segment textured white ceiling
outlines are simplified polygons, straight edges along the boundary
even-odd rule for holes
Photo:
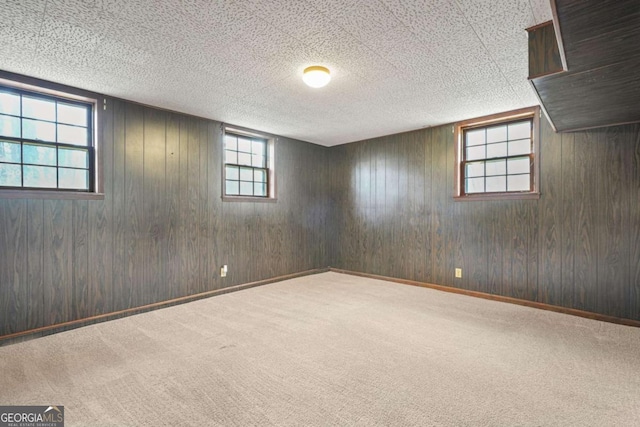
[[[264,0],[242,1],[219,0],[0,0],[0,68],[105,94],[329,146],[538,104],[527,79],[527,38],[525,28],[551,19],[549,0]],[[302,70],[309,65],[324,65],[332,70],[332,82],[323,89],[307,88],[301,80]]]

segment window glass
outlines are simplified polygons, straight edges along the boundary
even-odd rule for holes
[[[52,189],[90,191],[94,150],[91,118],[93,111],[93,104],[16,88],[0,87],[0,168],[0,188]]]
[[[498,115],[461,122],[455,129],[457,137],[457,163],[458,167],[455,178],[456,182],[457,196],[490,194],[497,193],[536,193],[534,186],[535,159],[534,144],[534,123],[537,123],[538,109],[530,108],[511,113],[505,113],[503,117]]]
[[[227,131],[224,138],[224,195],[229,196],[258,197],[268,198],[268,179],[269,175],[268,162],[268,147],[269,143],[266,138],[235,134]]]

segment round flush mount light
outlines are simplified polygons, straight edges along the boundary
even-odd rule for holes
[[[309,86],[313,88],[319,88],[324,86],[328,84],[331,78],[329,69],[325,67],[321,66],[311,66],[304,69],[303,76],[303,81]]]

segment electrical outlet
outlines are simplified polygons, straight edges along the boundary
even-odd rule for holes
[[[462,278],[462,269],[460,268],[455,268],[455,278]]]
[[[227,265],[223,265],[220,270],[220,276],[222,277],[226,277],[227,273],[228,270]]]

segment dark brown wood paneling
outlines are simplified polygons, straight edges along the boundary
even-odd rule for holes
[[[3,256],[0,256],[0,334],[7,334],[19,331],[28,325],[26,305],[28,303],[25,282],[27,261],[24,255],[27,248],[27,226],[26,222],[27,200],[14,200],[6,199],[0,201],[0,252]]]
[[[124,307],[132,307],[142,305],[146,299],[145,290],[145,273],[144,269],[146,253],[145,234],[144,189],[144,126],[143,121],[144,113],[143,106],[127,103],[125,109],[126,116],[125,121],[125,180],[124,184],[125,190],[125,227],[126,233],[124,250],[126,257],[124,268],[124,282],[126,291],[124,297]]]
[[[451,177],[447,177],[447,148],[449,142],[453,143],[453,137],[449,138],[450,127],[444,126],[430,131],[433,148],[433,187],[432,204],[433,208],[431,245],[432,249],[432,267],[434,283],[441,284],[446,284],[448,275],[447,269],[448,265],[447,244],[446,234],[447,226],[447,205],[451,203],[451,198],[454,194],[446,194],[447,182]]]
[[[3,255],[0,259],[0,334],[4,335],[124,310],[127,314],[138,307],[209,291],[328,266],[329,253],[326,249],[329,205],[328,148],[278,137],[275,160],[279,200],[275,203],[225,202],[221,200],[222,153],[222,128],[220,123],[146,107],[115,99],[108,99],[107,110],[100,111],[99,147],[104,174],[104,200],[58,200],[0,199],[0,245]],[[219,278],[219,266],[229,264],[229,277]]]
[[[555,24],[560,30],[568,71],[563,73],[540,77],[531,80],[555,127],[559,131],[571,131],[640,121],[640,113],[636,107],[640,101],[640,76],[637,72],[640,62],[640,34],[637,30],[640,13],[640,4],[635,0],[606,0],[585,2],[581,0],[554,0]]]
[[[329,149],[279,137],[276,149],[277,203],[225,202],[221,201],[222,131],[219,123],[112,100],[102,129],[106,193],[104,201],[41,200],[0,200],[0,244],[4,253],[21,255],[0,258],[0,333],[6,334],[119,310],[129,310],[147,301],[176,299],[203,290],[222,288],[324,266],[335,260],[344,269],[373,273],[383,271],[411,280],[427,281],[618,316],[640,319],[639,216],[640,147],[638,126],[622,126],[598,132],[556,136],[544,122],[541,153],[543,193],[540,200],[453,202],[453,137],[449,125]],[[463,262],[463,281],[453,280],[453,268]],[[228,278],[218,277],[220,265],[229,264]],[[614,164],[616,173],[606,172]]]
[[[93,311],[91,310],[90,303],[88,276],[89,263],[88,252],[88,201],[84,200],[74,200],[72,203],[72,228],[73,232],[72,251],[73,279],[72,301],[73,319],[89,317]]]
[[[354,143],[333,150],[352,162],[336,162],[333,176],[354,176],[357,185],[346,186],[335,207],[334,236],[339,236],[341,256],[339,264],[343,269],[371,274],[386,271],[398,278],[420,281],[420,269],[406,267],[419,265],[427,257],[425,271],[432,271],[430,282],[438,284],[623,318],[640,319],[638,255],[640,251],[638,199],[640,157],[639,128],[634,125],[618,126],[602,131],[589,131],[568,135],[554,133],[547,121],[543,119],[539,157],[541,164],[541,196],[539,200],[495,200],[463,203],[453,202],[453,141],[450,125]],[[416,152],[405,142],[415,134],[427,147],[423,170],[415,171]],[[425,233],[414,232],[414,211],[430,212]],[[421,202],[413,196],[411,179],[420,179],[425,186]],[[409,182],[407,190],[397,200],[391,189],[403,187],[405,179]],[[376,235],[383,235],[388,248],[377,251]],[[463,279],[454,279],[454,267],[463,267]],[[345,242],[360,242],[365,244],[349,246]],[[429,248],[429,253],[418,250],[420,246]],[[391,170],[397,167],[398,179]],[[386,173],[380,180],[381,169]]]
[[[632,150],[630,150],[630,156],[632,164],[630,182],[631,186],[629,194],[630,202],[629,233],[630,245],[629,254],[630,280],[628,317],[634,319],[640,319],[640,126],[636,125],[631,135]]]
[[[73,245],[74,241],[73,218],[73,201],[65,200],[44,200],[44,243],[43,247],[44,261],[44,315],[45,325],[66,322],[72,319],[74,315],[73,300]]]
[[[533,83],[546,110],[552,120],[556,130],[561,131],[569,131],[593,128],[640,121],[640,115],[636,107],[640,99],[640,93],[637,89],[640,84],[640,74],[636,72],[640,66],[640,58],[608,65],[596,69],[573,73],[564,73],[536,79]]]
[[[573,204],[577,185],[575,171],[575,134],[561,134],[561,145],[562,143],[560,181],[562,194],[560,207],[562,228],[561,251],[561,301],[559,304],[565,307],[575,307],[575,249],[576,241],[575,237],[576,223],[576,219],[575,210]],[[546,277],[543,273],[542,278]]]
[[[143,211],[145,220],[142,226],[143,242],[145,255],[143,268],[144,282],[140,284],[147,290],[142,293],[140,304],[154,303],[168,298],[164,285],[166,264],[164,259],[168,222],[166,216],[166,212],[163,208],[166,204],[165,180],[167,176],[166,167],[167,134],[166,123],[166,117],[167,113],[146,108],[143,113],[143,133],[144,157],[142,186],[143,185],[144,200]]]
[[[382,232],[376,233],[376,248],[388,262],[380,265],[379,271],[390,273],[395,277],[406,277],[403,259],[393,249],[404,241],[403,237],[407,232],[407,215],[406,211],[407,199],[406,181],[404,188],[400,191],[400,178],[398,152],[401,139],[390,140],[378,146],[385,151],[384,155],[377,154],[379,168],[377,175],[378,179],[377,186],[376,215],[380,224]],[[404,203],[398,203],[401,196]],[[393,225],[397,220],[397,226]]]
[[[559,49],[554,28],[553,21],[552,21],[527,29],[528,33],[529,71],[529,79],[560,72],[564,71],[562,63]]]
[[[416,155],[412,157],[414,163],[415,173],[411,174],[414,182],[415,200],[414,214],[419,219],[417,224],[420,230],[419,239],[414,242],[418,249],[417,254],[418,258],[415,262],[414,271],[414,277],[418,280],[429,282],[433,282],[432,251],[431,239],[432,233],[432,217],[433,211],[431,207],[431,203],[433,190],[432,159],[432,145],[425,132],[418,131],[413,133],[410,142],[416,151]]]
[[[541,196],[537,204],[539,209],[540,245],[540,276],[546,279],[539,284],[538,302],[554,305],[562,305],[561,279],[562,267],[562,247],[561,243],[563,229],[562,212],[560,208],[562,192],[563,190],[562,181],[557,178],[561,177],[562,165],[562,151],[561,136],[554,133],[547,121],[541,120],[541,133],[540,150],[545,154],[541,161],[540,174]]]
[[[198,164],[199,176],[197,187],[199,192],[198,199],[198,247],[199,269],[199,292],[204,292],[212,289],[212,280],[211,275],[214,270],[210,267],[209,258],[210,260],[209,252],[210,242],[212,237],[209,232],[209,218],[208,214],[210,194],[208,192],[208,181],[213,178],[209,175],[218,169],[208,169],[208,150],[209,146],[208,133],[208,123],[203,120],[198,120],[198,137],[200,141],[199,148],[199,166]]]
[[[185,192],[186,200],[185,205],[186,211],[183,219],[185,226],[185,246],[186,244],[185,263],[186,269],[183,273],[187,283],[187,291],[189,295],[200,292],[200,274],[199,266],[200,260],[198,255],[199,241],[199,198],[200,194],[199,190],[200,172],[199,168],[200,164],[200,135],[198,127],[198,123],[195,118],[189,118],[185,123],[186,127],[185,131],[187,140],[186,149],[186,185]],[[181,148],[183,147],[181,140]]]
[[[575,298],[574,303],[576,308],[588,311],[595,311],[597,307],[596,299],[597,291],[597,224],[599,205],[597,198],[597,148],[598,138],[596,133],[590,132],[582,132],[575,135],[575,176],[576,186],[574,196],[574,210],[575,220],[574,225],[575,229],[574,234],[576,240],[575,253]]]
[[[562,33],[568,64],[570,70],[580,70],[597,68],[602,65],[620,62],[629,58],[640,56],[640,37],[637,30],[640,17],[640,4],[635,0],[603,0],[586,2],[582,0],[555,0],[557,16]]]
[[[104,199],[88,203],[88,256],[89,268],[88,275],[89,297],[89,304],[91,315],[99,315],[112,312],[113,258],[114,231],[113,224],[113,180],[114,138],[114,107],[111,100],[107,100],[107,109],[102,111],[100,115],[101,122],[102,138],[98,140],[103,172],[103,190],[105,194]]]
[[[597,227],[597,265],[598,279],[596,296],[597,300],[597,312],[617,317],[624,317],[628,314],[626,304],[621,303],[627,298],[629,287],[629,261],[626,250],[629,246],[629,205],[630,183],[629,179],[631,154],[633,145],[624,139],[631,137],[621,126],[598,131],[597,163],[596,171],[597,181],[596,193],[599,201],[599,208],[596,214],[599,227]]]
[[[509,255],[504,255],[505,247],[502,243],[504,242],[504,234],[506,230],[504,226],[503,219],[506,206],[510,201],[495,201],[486,203],[487,208],[486,212],[488,219],[486,226],[487,228],[487,239],[488,243],[487,252],[487,293],[494,294],[503,294],[503,283],[505,283],[503,271],[504,257]]]
[[[44,200],[29,200],[27,204],[27,248],[25,256],[27,264],[27,279],[26,283],[27,291],[25,298],[20,307],[26,311],[27,329],[34,329],[44,326],[44,255],[43,251],[44,243]]]
[[[129,291],[125,283],[125,266],[127,262],[127,253],[124,251],[127,237],[125,205],[126,207],[125,176],[125,103],[116,99],[112,104],[113,112],[113,153],[112,204],[113,228],[113,266],[111,302],[112,311],[119,311],[131,307],[129,303]]]
[[[213,290],[220,288],[219,273],[219,268],[221,267],[219,250],[220,244],[219,236],[221,232],[221,195],[222,177],[220,173],[216,173],[222,163],[221,134],[217,131],[220,126],[210,121],[207,125],[207,168],[208,172],[207,183],[207,198],[208,236],[207,240],[208,246],[209,266],[210,270],[209,274],[210,282],[209,289]],[[264,240],[268,240],[270,229],[266,229]],[[271,277],[275,277],[271,270],[269,265],[267,272]]]
[[[166,120],[166,128],[165,193],[166,191],[164,210],[166,233],[166,250],[163,258],[165,262],[165,277],[162,283],[163,289],[160,293],[164,300],[176,298],[182,294],[179,285],[182,281],[181,260],[179,247],[180,235],[180,221],[181,199],[182,195],[180,185],[180,116],[171,113]]]

